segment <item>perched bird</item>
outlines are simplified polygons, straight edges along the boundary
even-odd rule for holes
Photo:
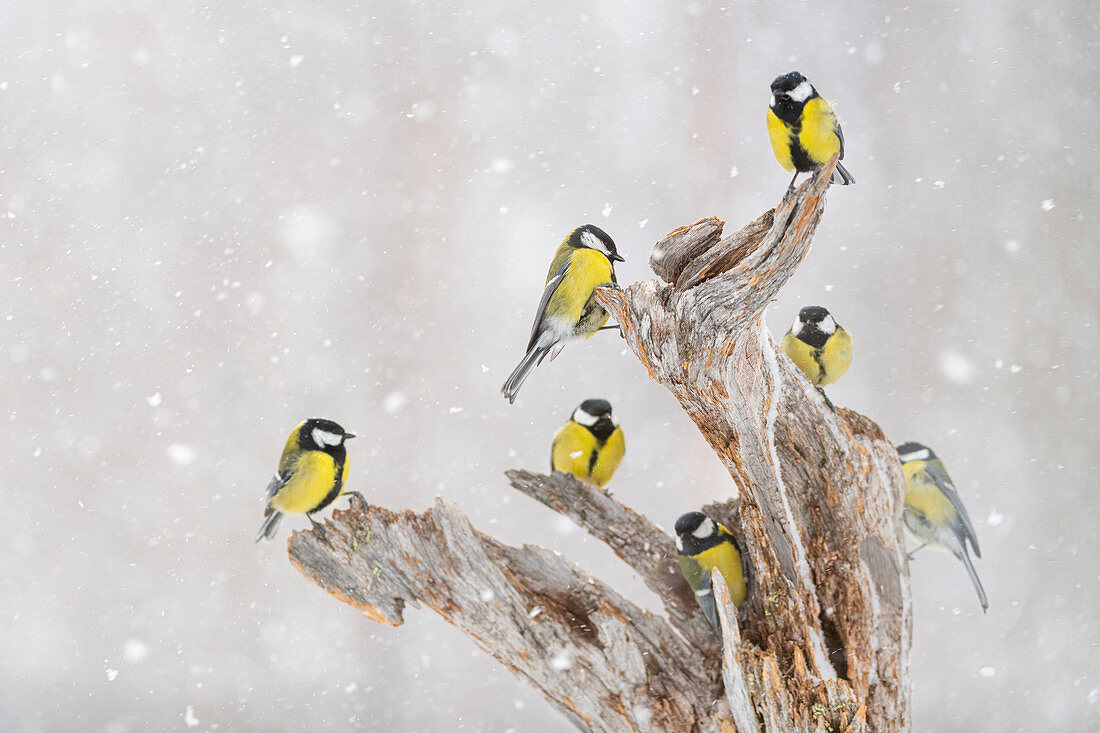
[[[694,511],[682,515],[675,524],[676,542],[679,563],[682,573],[695,594],[697,600],[709,622],[721,633],[716,603],[712,588],[711,570],[716,567],[720,570],[729,590],[732,602],[736,606],[743,602],[747,594],[747,586],[739,548],[733,536],[726,527],[700,512]]]
[[[930,448],[917,442],[907,442],[897,447],[902,465],[906,488],[903,520],[906,531],[919,545],[914,552],[926,546],[936,547],[950,552],[964,564],[977,593],[984,613],[988,607],[988,600],[969,555],[967,541],[979,559],[981,554],[973,526],[953,483],[942,462]]]
[[[554,358],[567,343],[588,339],[602,328],[610,316],[594,299],[594,288],[607,283],[617,284],[612,262],[625,260],[617,252],[615,243],[604,231],[590,223],[571,231],[557,249],[549,270],[544,292],[536,313],[526,354],[502,387],[502,392],[511,404],[531,370],[549,354]]]
[[[776,78],[771,84],[772,98],[766,118],[770,141],[776,157],[785,170],[795,173],[788,190],[792,189],[799,173],[817,171],[839,152],[839,159],[844,159],[844,136],[831,104],[819,95],[813,86],[801,73],[794,71]],[[839,161],[829,182],[844,185],[852,184],[856,181]]]
[[[837,323],[828,310],[820,306],[806,306],[801,309],[792,326],[782,339],[781,346],[784,351],[807,377],[814,386],[819,387],[834,383],[847,372],[852,359],[853,343],[851,335]]]
[[[624,431],[613,421],[611,404],[604,399],[588,399],[581,403],[573,412],[569,421],[558,431],[553,440],[551,454],[551,470],[571,474],[582,481],[602,488],[608,484],[621,462],[625,452]]]
[[[349,469],[344,442],[355,436],[331,420],[313,418],[305,421],[296,427],[289,436],[280,459],[277,471],[267,488],[267,506],[264,513],[265,518],[255,540],[274,537],[279,522],[284,514],[305,514],[322,540],[326,539],[323,529],[310,515],[325,508],[344,493],[356,496],[365,510],[367,504],[360,492],[345,492],[345,487]]]

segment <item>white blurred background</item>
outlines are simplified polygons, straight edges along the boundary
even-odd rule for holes
[[[620,282],[649,278],[648,251],[670,229],[715,214],[735,229],[777,202],[790,179],[771,156],[763,120],[773,76],[798,68],[838,105],[856,186],[833,190],[813,251],[767,316],[778,338],[803,304],[825,304],[856,337],[856,362],[830,397],[875,418],[894,441],[922,440],[943,456],[974,519],[985,557],[976,562],[992,603],[984,617],[963,569],[951,556],[921,553],[913,564],[916,730],[1085,730],[1100,722],[1097,502],[1097,135],[1099,9],[1094,2],[767,3],[573,2],[551,3],[303,2],[195,4],[133,1],[8,3],[0,27],[0,382],[6,413],[0,546],[0,729],[7,731],[285,730],[570,731],[546,703],[430,612],[410,610],[403,628],[378,627],[306,582],[286,560],[285,538],[307,522],[291,517],[274,543],[254,544],[264,489],[289,429],[308,416],[332,417],[363,437],[350,444],[352,486],[385,507],[425,509],[439,493],[459,501],[477,526],[510,542],[548,545],[647,604],[654,600],[604,546],[508,487],[501,473],[510,466],[546,470],[551,436],[582,398],[609,398],[627,434],[628,456],[612,487],[619,497],[669,528],[678,514],[730,493],[730,479],[675,403],[609,333],[536,370],[512,408],[497,391],[523,350],[552,251],[570,228],[591,221],[608,230],[625,256]]]

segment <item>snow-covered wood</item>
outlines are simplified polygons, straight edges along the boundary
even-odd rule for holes
[[[442,500],[424,514],[372,508],[337,512],[327,527],[329,546],[310,532],[296,532],[290,541],[290,558],[310,580],[378,622],[400,625],[406,605],[430,607],[535,688],[584,731],[879,731],[908,729],[910,718],[909,658],[911,623],[907,566],[899,532],[903,484],[896,453],[875,423],[849,409],[832,409],[777,347],[763,325],[764,310],[806,255],[823,208],[831,164],[739,232],[722,238],[722,222],[712,218],[675,231],[655,246],[653,268],[669,285],[649,281],[597,291],[597,298],[620,322],[627,342],[654,380],[671,391],[729,470],[733,499],[706,508],[739,538],[749,566],[750,596],[735,610],[723,583],[715,583],[726,642],[724,652],[678,574],[672,537],[610,495],[565,476],[509,471],[512,486],[573,520],[611,547],[660,598],[667,618],[647,612],[560,556],[538,547],[511,548],[475,530],[453,504]]]

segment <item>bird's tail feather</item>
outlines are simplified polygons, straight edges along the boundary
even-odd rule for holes
[[[849,173],[842,163],[838,161],[830,179],[830,184],[845,185],[853,184],[856,182],[854,177]]]
[[[704,595],[697,595],[697,600],[707,620],[717,632],[721,633],[720,620],[718,614],[716,600],[712,590]]]
[[[550,347],[535,346],[527,353],[508,378],[502,388],[502,394],[508,399],[510,404],[514,402],[519,390],[531,371],[546,355],[550,351]]]
[[[701,596],[697,594],[697,600],[707,620],[717,633],[721,644],[724,650],[724,639],[717,607],[716,597],[712,590]]]
[[[986,594],[970,558],[968,552],[964,549],[959,558],[965,566],[976,591],[984,613],[988,608],[988,602]]]
[[[270,539],[276,534],[278,525],[283,516],[281,512],[274,510],[269,507],[265,514],[265,518],[257,535],[254,541],[258,542],[262,539]]]

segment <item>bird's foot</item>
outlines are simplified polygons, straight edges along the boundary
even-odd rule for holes
[[[825,393],[822,387],[818,387],[816,388],[824,400],[826,404],[835,415],[837,409]]]
[[[611,330],[617,330],[621,338],[625,340],[625,335],[622,329],[621,325],[617,324],[616,325],[606,326],[599,328],[598,331]]]
[[[323,526],[312,518],[312,516],[307,515],[307,517],[311,523],[313,532],[320,538],[322,542],[331,548],[332,545]]]
[[[359,511],[364,514],[369,509],[369,505],[364,496],[358,491],[351,491],[349,492],[344,492],[350,497],[354,497],[354,499],[358,500],[359,506]]]

